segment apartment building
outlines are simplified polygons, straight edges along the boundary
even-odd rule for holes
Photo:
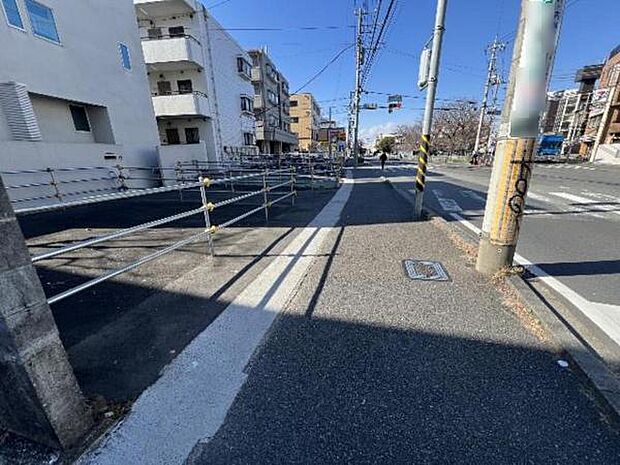
[[[256,151],[254,105],[251,58],[211,15],[203,5],[195,0],[134,0],[153,104],[161,143],[160,154],[162,166],[171,166],[180,161],[200,160],[218,161],[230,154],[242,151]]]
[[[321,112],[320,108],[312,94],[308,93],[297,94],[292,95],[290,101],[291,131],[297,135],[298,139],[298,150],[304,152],[315,152],[319,147],[319,132],[321,120]]]
[[[613,163],[620,163],[620,45],[611,51],[602,70],[599,91],[597,96],[598,104],[593,109],[590,115],[590,126],[594,141],[590,157],[594,161],[601,161]]]
[[[0,80],[0,171],[77,167],[110,166],[118,163],[121,158],[126,165],[157,166],[157,147],[159,143],[133,7],[130,0],[115,0],[103,2],[75,0],[0,0]]]
[[[289,85],[287,80],[277,69],[275,65],[268,55],[267,50],[263,48],[248,51],[253,63],[252,74],[252,82],[254,86],[254,107],[257,128],[256,132],[257,144],[261,153],[277,154],[290,152],[297,146],[298,142],[297,136],[291,132],[290,102]]]

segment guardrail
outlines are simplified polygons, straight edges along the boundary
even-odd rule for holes
[[[199,189],[202,203],[200,207],[170,216],[154,220],[108,234],[72,244],[68,246],[32,257],[32,262],[37,263],[98,244],[129,236],[159,226],[168,224],[197,215],[204,215],[205,230],[176,242],[158,251],[143,257],[119,269],[113,270],[89,281],[48,298],[48,303],[53,304],[115,277],[132,270],[172,252],[202,239],[206,239],[209,253],[214,255],[213,235],[252,215],[263,211],[267,221],[269,217],[269,211],[273,205],[289,199],[294,206],[296,191],[296,173],[294,169],[288,168],[279,170],[265,170],[233,177],[215,179],[200,177],[198,181],[172,186],[108,194],[94,199],[85,199],[61,205],[52,205],[37,207],[36,211],[40,212],[110,200],[118,200],[178,190]],[[214,210],[258,196],[262,201],[261,205],[218,225],[213,224],[211,215]],[[213,203],[208,200],[210,188],[219,185],[233,185],[238,183],[245,185],[258,185],[260,189],[251,191],[237,192],[234,197]]]

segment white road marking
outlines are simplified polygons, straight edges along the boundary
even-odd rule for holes
[[[447,212],[462,212],[463,210],[455,200],[449,198],[445,198],[442,191],[437,189],[432,189],[433,194],[435,195],[443,210]]]
[[[620,345],[620,305],[615,305],[593,302],[589,301],[579,294],[555,278],[551,276],[539,267],[535,265],[529,260],[519,254],[515,254],[515,262],[527,268],[529,272],[536,276],[544,283],[573,304],[577,308],[613,340]],[[450,216],[456,220],[462,225],[479,236],[482,234],[482,230],[456,213],[450,213]]]
[[[616,206],[611,205],[603,204],[592,199],[568,193],[564,192],[553,192],[549,194],[574,202],[585,205],[591,205],[596,208],[600,210],[620,215],[620,211],[618,211]]]
[[[78,463],[85,465],[181,465],[198,441],[214,436],[222,424],[229,409],[247,377],[244,371],[253,354],[278,314],[288,302],[298,284],[303,278],[326,237],[336,224],[352,190],[353,183],[348,179],[332,199],[306,228],[301,231],[278,257],[223,311],[221,315],[190,343],[164,371],[159,379],[139,396],[127,418],[112,431],[98,448],[84,456]]]
[[[479,194],[474,191],[469,190],[465,190],[460,192],[462,195],[478,201],[484,203],[482,204],[486,204],[486,198],[483,196]]]

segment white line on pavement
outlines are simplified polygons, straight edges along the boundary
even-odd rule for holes
[[[591,205],[600,210],[610,212],[615,214],[620,215],[620,213],[615,206],[606,204],[602,204],[593,199],[580,196],[568,193],[562,192],[551,192],[550,195],[566,199],[580,204],[587,205]]]
[[[541,281],[568,300],[612,339],[620,345],[620,305],[615,305],[599,303],[589,301],[573,290],[553,277],[524,257],[519,254],[515,254],[515,262],[527,268],[529,272],[538,277]],[[456,213],[450,213],[450,216],[456,220],[462,225],[479,236],[482,234],[482,230]]]
[[[306,228],[301,231],[278,257],[200,334],[191,342],[163,372],[160,378],[139,397],[127,418],[112,431],[98,448],[82,458],[79,463],[83,465],[181,465],[198,441],[214,436],[224,421],[229,408],[246,380],[245,368],[279,312],[283,309],[304,276],[326,237],[336,224],[352,190],[353,183],[347,180],[333,198]]]

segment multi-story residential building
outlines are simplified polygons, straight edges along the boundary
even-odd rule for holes
[[[290,101],[289,87],[288,82],[285,78],[277,69],[267,53],[266,49],[256,49],[248,51],[253,61],[252,76],[255,94],[254,107],[257,128],[256,133],[258,145],[261,153],[272,153],[276,154],[290,152],[298,143],[296,135],[291,132]]]
[[[594,105],[590,114],[589,133],[594,139],[590,156],[593,161],[606,161],[620,164],[620,45],[610,52],[602,71],[599,90],[597,95],[598,105]]]
[[[203,5],[195,0],[134,0],[148,73],[153,105],[162,146],[160,150],[162,165],[169,166],[178,161],[199,160],[219,161],[227,154],[239,151],[256,150],[255,139],[254,94],[251,78],[251,58],[211,15]]]
[[[321,112],[320,108],[312,94],[308,93],[293,94],[290,99],[291,115],[291,131],[298,136],[298,150],[305,152],[313,152],[317,150],[319,146],[319,133],[321,118]]]
[[[157,149],[159,143],[132,1],[97,2],[77,0],[0,0],[0,44],[0,170],[30,170],[52,168],[113,166],[122,157],[124,164],[154,167],[158,164]]]

